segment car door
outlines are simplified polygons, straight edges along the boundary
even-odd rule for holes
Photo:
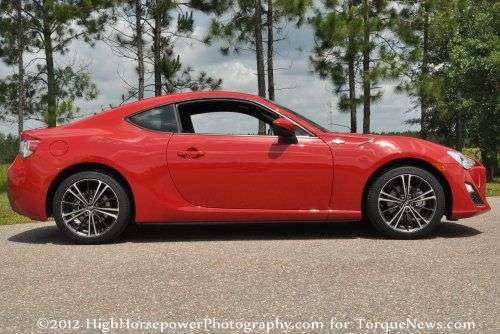
[[[205,113],[191,115],[189,121],[192,133],[176,133],[170,141],[167,152],[167,162],[174,184],[184,199],[194,206],[209,208],[283,210],[329,210],[333,172],[332,154],[328,146],[321,140],[313,136],[299,136],[297,143],[292,144],[282,143],[277,136],[258,134],[263,129],[252,131],[252,127],[257,129],[259,120],[251,115],[241,113],[237,110],[229,110],[227,105],[223,112],[214,112],[212,107]]]

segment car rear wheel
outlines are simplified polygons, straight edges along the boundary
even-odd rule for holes
[[[435,176],[423,169],[416,167],[409,166],[395,168],[384,173],[375,180],[369,189],[366,201],[366,210],[367,216],[373,225],[380,231],[389,236],[408,239],[422,237],[431,232],[441,220],[445,209],[445,195],[442,186]]]
[[[104,173],[92,171],[85,171],[70,176],[59,185],[55,193],[53,203],[53,214],[57,225],[62,232],[74,242],[86,244],[96,244],[110,241],[118,237],[130,222],[130,203],[127,193],[122,185],[112,177]]]

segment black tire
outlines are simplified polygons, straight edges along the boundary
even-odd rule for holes
[[[131,220],[131,209],[130,200],[124,186],[113,177],[105,173],[94,171],[84,171],[72,175],[65,179],[58,187],[53,198],[52,209],[53,214],[56,224],[63,234],[76,243],[83,244],[99,244],[109,242],[116,239],[125,229]],[[63,219],[62,206],[63,197],[69,187],[81,180],[92,180],[96,182],[100,181],[109,186],[116,196],[117,200],[116,204],[119,211],[115,220],[105,231],[98,235],[90,236],[84,236],[76,232],[65,223]]]
[[[445,194],[442,186],[433,174],[421,168],[410,166],[402,166],[387,171],[381,175],[373,182],[368,190],[365,207],[367,217],[374,227],[385,235],[395,238],[404,239],[414,239],[424,237],[434,230],[443,217],[445,209]],[[432,204],[435,210],[433,214],[429,213],[428,222],[426,225],[423,220],[416,219],[411,218],[412,211],[408,207],[408,216],[404,216],[403,212],[400,217],[405,217],[402,228],[398,229],[398,224],[394,227],[389,225],[388,219],[384,220],[384,216],[379,209],[379,196],[383,188],[388,184],[402,175],[408,176],[409,175],[416,176],[424,180],[424,186],[429,186],[434,190],[435,200]],[[423,225],[414,231],[406,227],[408,231],[403,231],[405,224],[416,224],[417,220]],[[407,204],[405,196],[405,204],[396,204],[404,208]],[[393,213],[400,209],[393,209]],[[402,209],[402,212],[406,211]]]

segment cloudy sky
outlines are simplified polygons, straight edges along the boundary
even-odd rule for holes
[[[281,41],[277,47],[278,54],[275,67],[279,69],[276,74],[277,102],[306,115],[326,127],[338,131],[348,131],[348,129],[330,124],[332,118],[335,124],[349,125],[349,116],[338,112],[336,105],[337,98],[332,94],[331,85],[311,73],[311,67],[308,60],[313,44],[313,33],[307,25],[297,29],[291,27],[287,28],[286,41]],[[72,44],[70,54],[56,59],[58,64],[63,65],[69,61],[87,65],[94,81],[97,85],[100,93],[97,99],[92,101],[78,101],[83,114],[90,114],[121,102],[121,97],[128,89],[127,83],[136,83],[135,65],[131,61],[117,55],[104,42],[98,42],[94,48],[78,41]],[[241,91],[256,94],[255,55],[250,53],[231,54],[223,57],[216,45],[209,47],[192,40],[178,40],[175,51],[179,54],[184,65],[190,65],[196,70],[204,70],[211,76],[223,79],[223,89]],[[372,131],[392,131],[416,129],[404,123],[405,120],[417,116],[412,112],[407,112],[412,108],[408,96],[393,93],[394,83],[382,83],[384,93],[383,98],[372,106]],[[199,16],[196,21],[195,37],[203,39],[208,23],[208,18]],[[4,133],[15,133],[18,124],[0,123],[0,131]],[[0,78],[15,70],[0,62]],[[362,111],[360,106],[358,113],[358,131],[362,125]],[[39,127],[43,125],[35,122],[28,122],[26,128]]]

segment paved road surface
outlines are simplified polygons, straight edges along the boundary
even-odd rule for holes
[[[199,225],[130,229],[120,243],[96,246],[80,246],[68,244],[52,223],[0,226],[0,332],[39,332],[43,333],[104,332],[108,324],[129,328],[145,326],[135,332],[159,333],[156,329],[148,330],[147,321],[179,322],[206,321],[201,330],[185,330],[181,332],[232,333],[237,329],[221,330],[222,326],[240,326],[242,321],[271,321],[268,328],[299,322],[298,326],[318,326],[322,321],[324,333],[357,333],[390,321],[438,321],[445,327],[450,322],[474,322],[475,330],[442,329],[443,333],[500,333],[499,268],[500,197],[489,199],[494,209],[486,215],[456,223],[443,222],[433,237],[424,240],[408,241],[382,239],[364,223]],[[63,320],[56,326],[71,326],[81,330],[61,331],[38,328],[55,325],[53,320]],[[329,330],[334,325],[348,330]],[[184,325],[170,323],[170,328]],[[114,328],[113,333],[126,332]],[[294,332],[312,332],[298,329]]]

